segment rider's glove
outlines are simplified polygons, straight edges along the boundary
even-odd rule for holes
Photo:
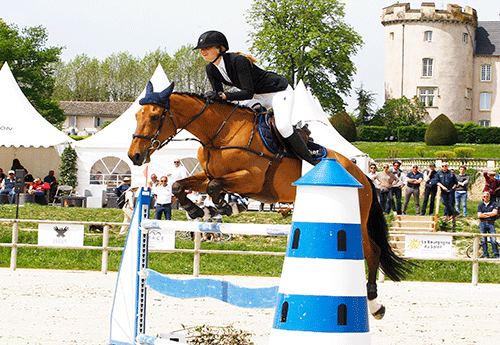
[[[204,97],[211,101],[221,100],[219,99],[221,99],[220,95],[217,92],[210,90],[206,92],[205,91]]]

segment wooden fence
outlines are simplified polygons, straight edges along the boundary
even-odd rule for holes
[[[110,251],[122,251],[123,247],[109,247],[109,234],[110,226],[121,226],[125,223],[89,222],[51,221],[47,220],[4,219],[0,219],[0,222],[12,224],[12,239],[11,243],[0,243],[0,247],[11,247],[11,252],[10,269],[14,271],[17,267],[18,248],[37,248],[91,250],[98,250],[102,251],[102,257],[101,272],[105,275],[108,271],[108,255]],[[98,225],[103,226],[103,241],[102,246],[65,247],[59,246],[41,246],[37,244],[21,243],[18,242],[20,229],[19,225],[25,223],[48,224],[81,225]],[[462,257],[438,258],[418,258],[418,260],[453,261],[465,261],[472,262],[472,284],[477,286],[479,278],[479,262],[493,262],[500,263],[500,260],[484,259],[478,257],[478,253],[480,238],[485,235],[478,233],[462,233],[440,232],[421,232],[390,231],[390,236],[403,235],[432,235],[459,237],[468,237],[473,238],[474,250],[472,258]],[[197,276],[199,274],[200,258],[200,254],[229,254],[252,255],[262,255],[285,256],[285,252],[268,252],[244,251],[222,250],[204,250],[200,249],[201,237],[197,231],[195,238],[194,249],[151,250],[149,252],[173,253],[171,252],[184,253],[194,253],[193,275]],[[500,237],[500,234],[488,234],[488,236]],[[27,231],[37,231],[37,229],[21,229]],[[410,257],[403,257],[409,259],[414,259]]]

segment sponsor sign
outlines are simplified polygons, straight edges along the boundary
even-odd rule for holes
[[[452,256],[452,236],[440,236],[418,235],[405,235],[405,255],[411,257],[424,257],[428,258],[430,257],[443,258]]]
[[[14,127],[10,125],[6,125],[0,124],[0,133],[13,133],[15,132],[15,128]]]
[[[150,230],[148,234],[148,245],[150,250],[170,250],[175,249],[175,230]]]
[[[84,243],[84,225],[60,224],[39,224],[38,231],[38,245],[47,246],[79,247],[83,247]]]

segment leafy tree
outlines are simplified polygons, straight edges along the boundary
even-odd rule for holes
[[[71,146],[67,146],[63,151],[61,155],[61,163],[59,167],[60,174],[59,185],[68,185],[76,188],[77,182],[77,173],[78,169],[76,164],[77,156],[76,152]]]
[[[386,126],[390,135],[395,135],[397,127],[402,126],[416,125],[420,124],[428,113],[423,104],[419,102],[417,97],[413,97],[411,100],[404,96],[397,99],[391,99],[387,100],[381,109],[376,114],[370,123],[371,125],[380,126]]]
[[[376,103],[375,98],[376,93],[370,92],[363,89],[363,84],[360,88],[355,89],[356,94],[358,103],[358,107],[354,110],[359,112],[356,119],[356,125],[368,125],[374,116],[376,111],[372,110]]]
[[[198,93],[202,93],[207,90],[212,89],[206,75],[205,68],[206,63],[197,50],[193,51],[193,45],[187,45],[181,47],[173,56],[171,67],[172,69],[172,78],[175,77],[176,87],[176,91],[188,91]]]
[[[63,48],[61,47],[45,47],[48,36],[46,29],[40,26],[36,27],[26,28],[19,30],[17,26],[13,24],[9,25],[0,19],[0,63],[8,62],[14,76],[24,94],[40,114],[53,124],[60,124],[64,119],[64,115],[57,102],[51,99],[55,82],[53,76],[53,64],[57,62]]]
[[[109,98],[106,81],[102,76],[102,64],[95,58],[91,59],[87,55],[83,54],[77,56],[67,64],[62,62],[58,64],[55,69],[56,83],[53,97],[58,100],[77,101],[107,101]]]
[[[270,69],[286,77],[293,86],[301,79],[319,99],[323,106],[329,113],[333,114],[344,109],[345,103],[340,96],[349,94],[351,87],[352,77],[356,70],[351,58],[362,44],[362,39],[349,25],[343,22],[344,12],[344,5],[337,0],[255,0],[246,21],[256,30],[250,33],[253,43],[251,49],[252,53],[269,65]]]
[[[133,57],[129,52],[122,52],[117,54],[113,54],[104,60],[101,66],[102,75],[100,76],[105,80],[107,94],[109,95],[109,101],[113,101],[117,102],[122,101],[134,101],[137,96],[141,93],[145,86],[147,78],[145,74],[145,70],[142,65],[140,59]]]
[[[337,131],[343,137],[350,142],[356,141],[357,136],[355,123],[351,117],[344,110],[329,118],[329,120],[332,125]]]

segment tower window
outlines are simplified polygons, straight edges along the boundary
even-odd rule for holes
[[[425,77],[432,77],[433,75],[433,59],[428,58],[424,58],[423,61],[423,71],[422,76]]]
[[[481,64],[481,75],[480,80],[483,81],[491,81],[491,65],[487,64],[483,64],[482,66]]]
[[[490,127],[490,120],[479,120],[479,125],[483,127]]]
[[[467,33],[463,33],[463,43],[467,43],[468,41],[468,34]]]
[[[436,88],[422,87],[423,88],[418,88],[419,98],[420,102],[426,106],[426,107],[430,107],[435,106],[434,101],[437,89]]]
[[[479,110],[482,111],[490,111],[491,109],[491,93],[487,92],[483,92],[481,93],[480,94],[480,106]]]
[[[424,41],[427,42],[431,42],[432,40],[432,31],[425,31],[424,34]]]
[[[394,32],[390,32],[389,36],[390,34],[390,40],[393,41],[394,41]]]
[[[469,110],[471,109],[472,93],[472,89],[468,88],[466,90],[466,109]]]

